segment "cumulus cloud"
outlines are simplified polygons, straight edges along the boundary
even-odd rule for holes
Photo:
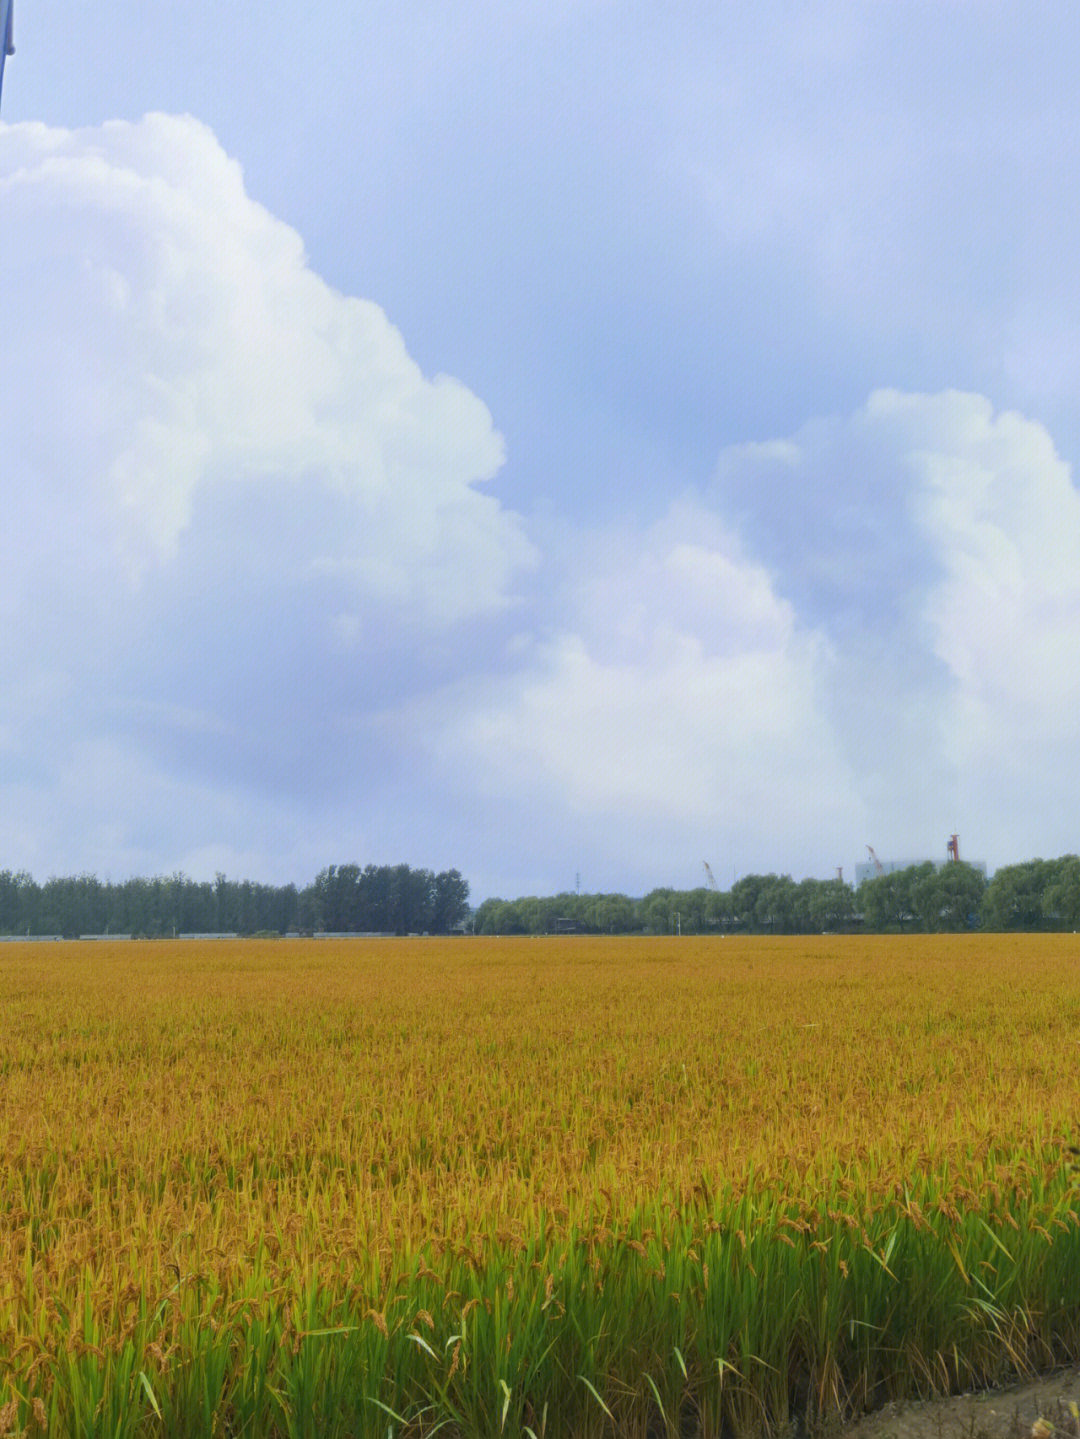
[[[1074,737],[1080,694],[1080,495],[1044,426],[972,394],[879,392],[849,416],[815,420],[791,437],[725,450],[708,494],[682,501],[648,531],[611,533],[582,564],[557,630],[536,643],[517,673],[462,707],[442,738],[455,762],[490,799],[513,794],[527,818],[501,813],[503,828],[523,848],[550,845],[550,864],[582,862],[606,873],[691,881],[702,854],[718,865],[821,873],[862,857],[867,839],[887,855],[944,855],[944,838],[958,827],[967,853],[997,863],[1076,848],[1075,814],[1080,788]]]
[[[908,464],[914,484],[911,507],[914,523],[941,570],[927,592],[924,611],[935,649],[968,702],[979,703],[1000,727],[1012,726],[1021,715],[1028,733],[1034,724],[1043,738],[1071,736],[1077,713],[1070,703],[1080,691],[1080,656],[1075,639],[1080,630],[1080,498],[1069,470],[1044,427],[1012,411],[995,415],[989,402],[978,396],[950,394],[930,397],[883,393],[871,400],[871,410],[910,436]]]
[[[884,853],[936,853],[952,828],[991,862],[1077,847],[1071,819],[1080,786],[1072,733],[1080,703],[1080,496],[1045,427],[974,394],[878,391],[852,413],[815,418],[792,434],[724,449],[711,482],[644,526],[629,521],[540,554],[521,521],[484,488],[502,464],[503,445],[484,403],[451,378],[425,378],[379,306],[335,293],[309,268],[299,237],[248,197],[240,170],[196,121],[154,117],[73,134],[31,125],[0,128],[0,203],[5,229],[5,343],[0,349],[0,402],[6,523],[0,538],[0,861],[49,869],[239,868],[282,879],[346,857],[460,865],[485,890],[553,887],[582,869],[587,883],[633,888],[693,881],[705,856],[717,866],[827,873],[871,841]]]
[[[897,833],[896,850],[936,853],[936,831],[965,824],[991,860],[1076,846],[1076,837],[1059,798],[1080,786],[1070,744],[1080,697],[1080,667],[1075,642],[1080,616],[1080,500],[1072,476],[1044,426],[1012,411],[998,413],[984,396],[955,392],[928,395],[879,391],[851,416],[815,421],[777,446],[736,446],[721,456],[711,502],[739,514],[746,540],[776,574],[780,591],[829,638],[836,659],[825,709],[880,834]]]
[[[0,350],[0,431],[4,436],[5,525],[0,536],[0,660],[7,680],[0,705],[0,774],[19,787],[22,834],[47,830],[47,796],[70,786],[72,754],[129,756],[107,767],[146,796],[179,783],[258,786],[289,796],[364,785],[383,758],[363,740],[363,717],[381,698],[426,684],[468,632],[473,662],[482,662],[484,630],[514,608],[516,579],[536,561],[520,520],[483,488],[503,463],[504,446],[485,405],[454,378],[424,376],[378,305],[337,293],[309,268],[300,237],[249,198],[240,171],[206,127],[189,118],[153,116],[71,133],[34,124],[0,127],[0,209],[4,223],[4,343]],[[198,849],[197,824],[180,839],[161,816],[163,855]],[[134,810],[114,796],[130,827]],[[215,806],[202,805],[210,834]]]
[[[514,794],[547,820],[531,832],[532,842],[587,856],[594,883],[630,874],[642,885],[664,874],[695,883],[705,853],[719,863],[820,865],[820,850],[838,840],[860,804],[821,702],[834,661],[821,634],[804,628],[761,565],[749,557],[719,517],[696,501],[683,500],[645,534],[611,536],[592,559],[593,573],[576,585],[571,624],[540,644],[524,669],[468,706],[441,739],[453,760],[488,796]]]
[[[475,487],[499,469],[504,446],[483,403],[448,376],[426,380],[378,305],[338,295],[308,268],[299,236],[248,197],[241,172],[205,127],[190,119],[152,115],[135,125],[117,122],[86,132],[62,132],[35,125],[7,127],[0,138],[0,196],[5,218],[5,344],[1,361],[6,433],[13,438],[15,477],[46,488],[53,503],[47,535],[23,536],[44,549],[69,544],[76,514],[80,541],[92,543],[134,582],[175,557],[204,490],[237,485],[256,516],[263,487],[288,486],[293,521],[273,559],[298,574],[314,571],[342,578],[361,598],[398,603],[428,622],[444,622],[499,606],[514,570],[530,553],[516,520]],[[314,533],[304,522],[310,502],[335,523]]]
[[[912,518],[940,570],[923,597],[922,615],[934,653],[947,668],[948,682],[942,698],[943,750],[958,771],[961,802],[975,815],[993,849],[1004,858],[1077,849],[1074,815],[1080,796],[1080,769],[1076,757],[1076,725],[1080,704],[1080,496],[1046,429],[1014,412],[996,414],[982,397],[956,394],[928,397],[886,394],[875,401],[885,420],[913,437],[908,462],[913,482]]]

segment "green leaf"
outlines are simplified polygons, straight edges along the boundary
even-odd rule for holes
[[[411,1332],[405,1337],[412,1341],[434,1359],[438,1358],[436,1353],[423,1337],[414,1332]]]
[[[668,1418],[656,1384],[650,1375],[647,1372],[644,1376],[654,1395],[663,1421],[666,1428],[670,1428]]]
[[[368,1402],[373,1404],[403,1426],[407,1424],[406,1420],[387,1405],[378,1399],[372,1396],[368,1396]]]
[[[160,1408],[149,1379],[145,1371],[139,1371],[139,1379],[154,1411],[159,1421],[163,1422],[163,1417]]]
[[[610,1410],[593,1385],[585,1376],[579,1374],[578,1378],[589,1390],[605,1414],[614,1422],[614,1417]]]

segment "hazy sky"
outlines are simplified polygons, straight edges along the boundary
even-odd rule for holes
[[[459,866],[479,897],[572,887],[642,890],[765,869],[826,876],[865,857],[944,855],[948,833],[989,864],[1080,849],[1080,418],[1080,116],[1076,6],[962,0],[644,5],[601,0],[266,4],[19,1],[0,132],[0,867],[121,876],[174,871],[304,881],[330,861]]]

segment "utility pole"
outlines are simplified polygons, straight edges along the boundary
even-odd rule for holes
[[[14,54],[13,31],[13,6],[14,0],[0,0],[0,18],[2,18],[2,38],[0,38],[0,93],[2,88],[4,63],[7,56]]]

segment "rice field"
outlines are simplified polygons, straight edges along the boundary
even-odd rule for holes
[[[500,939],[3,944],[0,958],[0,1435],[488,1436],[758,1436],[837,1422],[893,1398],[994,1382],[1080,1354],[1080,1192],[1071,1146],[1079,1144],[1080,940],[1070,934],[793,939]]]

